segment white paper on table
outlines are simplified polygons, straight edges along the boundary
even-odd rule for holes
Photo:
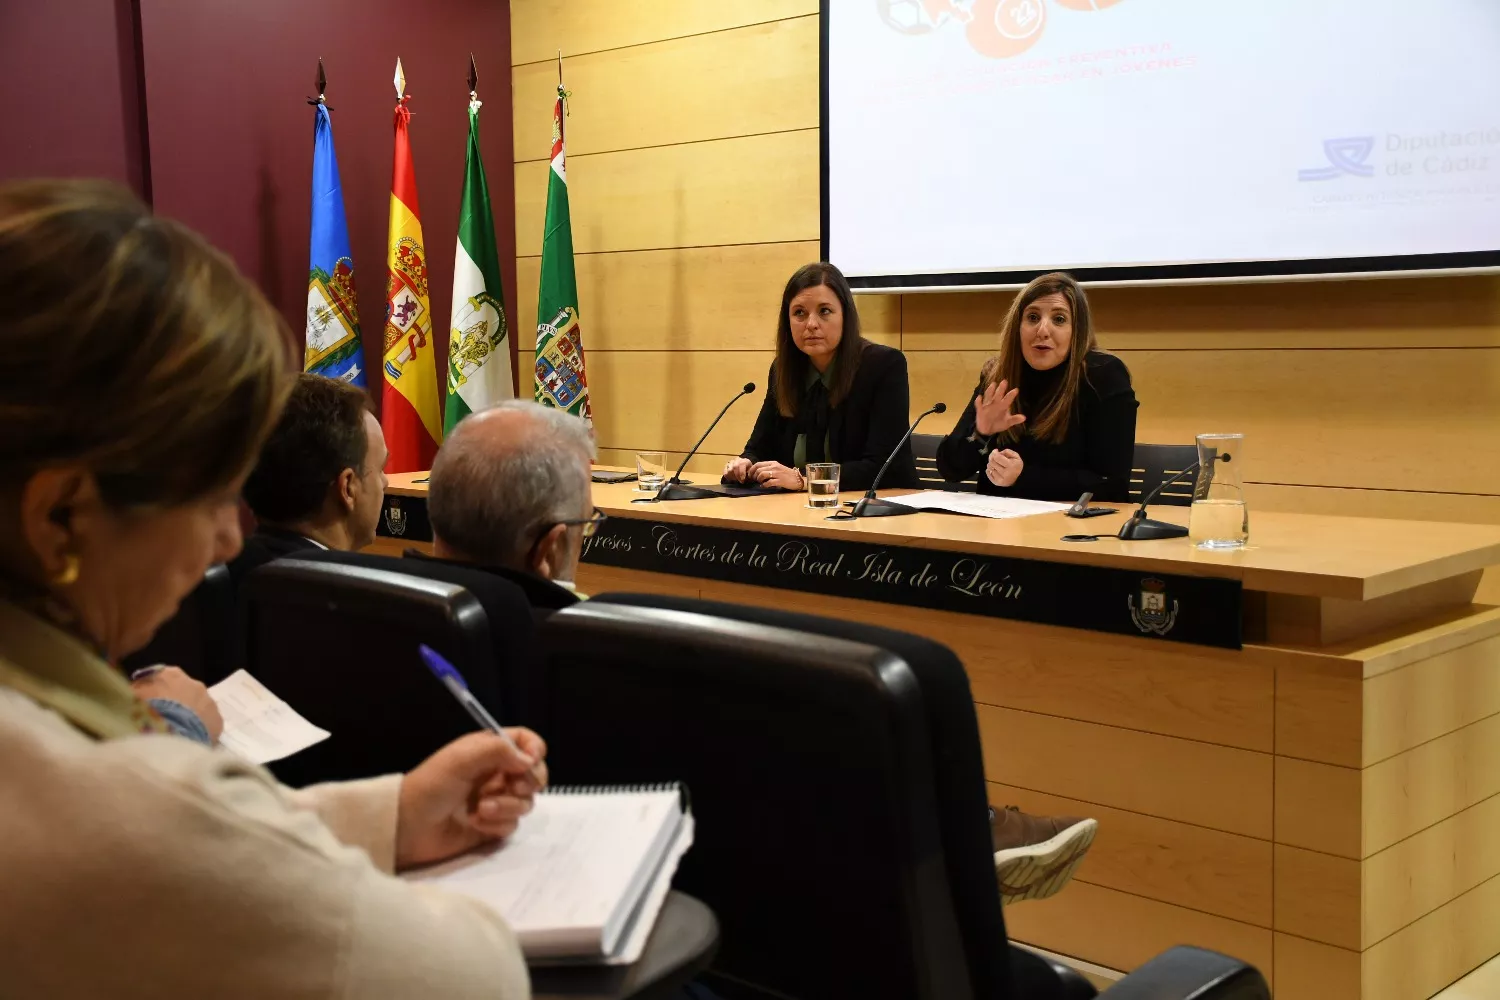
[[[949,491],[924,491],[906,496],[889,497],[892,502],[923,510],[936,510],[999,519],[1014,518],[1067,511],[1071,504]]]
[[[224,728],[219,740],[220,744],[254,763],[263,764],[282,759],[329,738],[330,732],[314,726],[242,668],[208,690],[224,720]]]

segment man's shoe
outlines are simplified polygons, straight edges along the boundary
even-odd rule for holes
[[[1091,845],[1097,830],[1097,821],[1091,818],[1030,816],[1012,805],[1000,810],[990,809],[990,816],[996,877],[1003,904],[1050,897],[1062,889],[1070,879]]]

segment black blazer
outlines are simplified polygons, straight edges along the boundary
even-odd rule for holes
[[[516,571],[497,566],[465,563],[439,558],[414,549],[407,549],[402,553],[406,559],[417,561],[422,564],[444,566],[457,566],[490,574],[515,584],[526,597],[536,617],[545,617],[552,612],[580,602],[578,595],[570,589],[531,573]],[[424,570],[417,570],[418,575],[428,575]]]
[[[1038,441],[1021,424],[1016,442],[1009,444],[975,435],[975,392],[955,428],[940,444],[936,455],[939,472],[949,481],[960,481],[976,474],[979,493],[1049,501],[1075,501],[1084,491],[1093,492],[1097,501],[1127,501],[1138,404],[1127,367],[1116,356],[1095,351],[1086,358],[1086,377],[1080,384],[1075,407],[1062,443]],[[1023,470],[1014,485],[1004,489],[992,483],[985,473],[990,450],[1009,447],[1022,456]],[[1019,402],[1017,412],[1026,412]]]
[[[318,544],[297,533],[261,525],[252,535],[245,539],[241,553],[226,565],[237,594],[244,578],[249,572],[272,561],[298,552],[317,551],[321,548]]]
[[[866,341],[849,395],[829,415],[829,460],[840,464],[840,490],[866,490],[907,429],[909,422],[909,389],[906,359],[900,350]],[[774,364],[768,379],[766,397],[742,456],[753,461],[774,461],[792,467],[797,433],[792,420],[781,415],[777,407]],[[881,483],[882,488],[915,488],[920,486],[910,442],[896,458]]]

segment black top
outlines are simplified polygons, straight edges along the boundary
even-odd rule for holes
[[[541,617],[579,602],[580,598],[570,589],[532,573],[520,572],[496,566],[468,563],[439,558],[414,549],[407,549],[402,553],[405,558],[420,561],[424,563],[458,566],[487,573],[509,581],[519,587],[537,616]]]
[[[1093,492],[1096,500],[1126,502],[1133,457],[1137,402],[1126,366],[1115,356],[1095,351],[1086,357],[1086,368],[1066,434],[1060,443],[1040,441],[1031,435],[1028,424],[1020,425],[1015,443],[976,435],[974,393],[960,420],[939,446],[936,457],[939,471],[947,481],[961,481],[977,474],[978,493],[1053,501],[1074,501],[1084,492]],[[1044,373],[1025,367],[1021,391],[1012,411],[1030,416],[1040,410],[1062,382],[1063,364]],[[1009,447],[1022,457],[1023,470],[1013,486],[1004,489],[991,482],[985,472],[990,450]]]
[[[319,544],[295,532],[261,525],[254,533],[245,539],[241,553],[226,565],[237,592],[245,576],[251,571],[274,560],[299,552],[322,549]]]
[[[866,490],[907,430],[909,419],[909,390],[906,359],[900,350],[866,341],[851,389],[840,405],[830,410],[827,429],[828,461],[840,463],[840,490]],[[742,456],[753,461],[772,460],[792,468],[797,435],[802,432],[794,419],[783,417],[777,407],[773,364],[763,405]],[[909,442],[892,464],[881,484],[881,488],[914,488],[920,486]]]

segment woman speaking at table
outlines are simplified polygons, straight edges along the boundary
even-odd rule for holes
[[[1086,294],[1069,275],[1054,272],[1037,278],[1018,293],[1002,325],[1000,352],[984,364],[974,398],[936,453],[939,471],[948,481],[960,481],[978,473],[978,492],[1041,500],[1070,501],[1087,491],[1106,501],[1126,501],[1133,453],[1137,403],[1127,368],[1119,359],[1097,349]]]
[[[765,400],[742,456],[725,464],[724,482],[747,482],[799,491],[806,484],[801,469],[808,463],[839,462],[842,490],[866,490],[905,432],[909,421],[909,391],[906,360],[901,351],[862,339],[858,315],[848,283],[836,266],[823,262],[805,265],[790,278],[783,292],[774,361],[771,368]],[[894,460],[881,485],[888,487],[918,487],[914,458],[909,447]]]

